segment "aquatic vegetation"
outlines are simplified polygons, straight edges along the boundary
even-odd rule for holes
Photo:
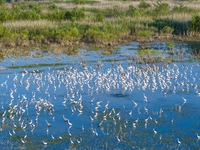
[[[52,64],[36,64],[30,65],[16,66],[12,66],[6,68],[13,69],[26,68],[36,68],[41,67],[54,66],[67,65],[66,63],[56,63]]]
[[[174,46],[173,42],[167,42],[166,45],[170,48],[174,48]]]

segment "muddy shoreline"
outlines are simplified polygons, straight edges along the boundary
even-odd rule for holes
[[[59,52],[60,51],[65,51],[68,53],[73,51],[77,51],[78,48],[85,48],[86,46],[90,47],[91,46],[98,48],[100,48],[111,49],[120,45],[121,44],[127,44],[135,41],[141,43],[141,44],[149,42],[163,42],[172,41],[176,42],[193,41],[200,41],[200,34],[193,34],[192,36],[167,34],[162,34],[162,35],[155,33],[154,35],[147,37],[139,37],[135,36],[137,35],[136,33],[132,35],[128,34],[124,34],[124,35],[112,40],[108,40],[93,36],[90,36],[84,35],[80,38],[73,40],[66,40],[61,38],[51,37],[45,37],[44,39],[40,40],[31,40],[33,39],[27,40],[21,40],[19,39],[14,42],[8,42],[10,41],[4,42],[0,42],[0,52],[3,53],[8,51],[10,52],[15,51],[18,49],[36,48],[36,50],[42,48],[48,48],[47,50],[55,51]]]

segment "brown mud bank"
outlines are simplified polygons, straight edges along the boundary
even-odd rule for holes
[[[114,39],[103,39],[99,37],[95,36],[93,36],[83,35],[82,37],[72,40],[67,40],[62,38],[52,37],[45,37],[44,39],[40,40],[32,40],[34,39],[24,40],[18,39],[15,41],[4,41],[0,42],[0,53],[4,52],[11,51],[18,49],[23,48],[23,49],[29,47],[34,48],[38,48],[45,47],[49,50],[53,51],[53,49],[58,52],[61,51],[70,51],[77,50],[77,48],[85,48],[85,46],[90,46],[92,45],[98,48],[112,48],[121,44],[127,44],[135,41],[141,43],[153,42],[158,41],[165,41],[163,42],[172,41],[200,41],[200,33],[198,33],[188,32],[187,35],[177,35],[166,33],[168,34],[162,34],[162,35],[156,32],[152,35],[147,37],[138,37],[136,32],[132,34],[125,34],[118,37]]]
[[[27,43],[29,42],[29,45],[27,46],[22,46],[24,45],[18,46],[16,46],[16,45],[12,47],[7,45],[3,45],[0,49],[0,62],[3,62],[4,59],[9,58],[18,59],[22,58],[25,59],[29,59],[31,55],[32,58],[41,58],[45,55],[50,57],[47,59],[51,59],[51,56],[54,55],[54,56],[59,55],[62,53],[66,54],[67,55],[74,55],[78,54],[78,48],[81,46],[77,45],[74,45],[70,47],[69,46],[67,47],[61,46],[61,45],[56,43],[44,44],[34,44],[36,45],[30,44],[30,41],[26,41]]]

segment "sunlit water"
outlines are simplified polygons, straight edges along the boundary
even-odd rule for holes
[[[126,56],[135,54],[138,47],[138,43],[133,43],[130,45],[125,45],[113,50],[113,54],[106,56],[102,55],[101,50],[93,52],[90,50],[79,50],[79,56],[71,56],[67,57],[64,53],[58,56],[44,56],[43,58],[13,59],[6,59],[2,66],[5,70],[1,70],[0,87],[0,98],[1,102],[0,115],[0,148],[3,149],[63,149],[67,148],[94,149],[140,149],[144,148],[167,149],[200,149],[197,133],[200,135],[200,125],[199,123],[200,115],[199,74],[199,61],[188,61],[187,55],[183,60],[185,61],[165,65],[157,64],[140,64],[130,63]],[[152,47],[165,48],[165,43],[154,43]],[[87,61],[86,66],[82,65]]]

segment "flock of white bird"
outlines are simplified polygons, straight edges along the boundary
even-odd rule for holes
[[[32,134],[35,134],[35,130],[43,130],[48,138],[41,140],[41,144],[47,145],[51,144],[50,140],[68,140],[70,145],[80,144],[84,141],[84,137],[79,137],[73,135],[79,135],[79,132],[86,133],[91,131],[93,137],[108,135],[109,127],[117,130],[112,132],[113,140],[118,143],[123,142],[127,134],[136,131],[138,127],[146,129],[150,123],[155,125],[151,130],[153,136],[159,136],[160,142],[164,136],[155,127],[159,124],[159,119],[163,117],[164,111],[161,107],[159,111],[149,112],[148,105],[152,101],[147,97],[146,90],[151,91],[153,95],[158,90],[162,95],[167,98],[168,94],[175,94],[178,92],[189,92],[194,89],[197,99],[200,95],[199,91],[199,76],[198,72],[199,64],[195,63],[188,67],[183,65],[178,67],[175,63],[171,65],[161,66],[152,65],[134,66],[123,67],[122,65],[116,65],[116,67],[112,67],[105,70],[98,67],[86,67],[82,70],[75,69],[71,67],[69,70],[54,70],[50,68],[48,71],[37,73],[35,71],[29,72],[25,70],[21,73],[15,74],[12,78],[12,75],[7,75],[6,79],[1,84],[0,88],[2,100],[2,106],[0,112],[1,116],[0,133],[12,137],[16,136],[19,131],[19,140],[23,144],[28,143],[27,137]],[[59,122],[65,123],[66,122],[68,126],[67,137],[61,134],[57,136],[48,133],[53,127],[62,129]],[[120,108],[116,107],[114,100],[119,98],[129,99],[128,104],[131,108],[124,105]],[[188,101],[184,96],[180,96],[180,103],[176,108],[178,113],[181,113],[181,109]],[[178,146],[182,145],[181,137],[177,137],[176,141]],[[105,94],[110,96],[112,100],[100,98]],[[142,99],[137,99],[133,96],[142,93]],[[80,119],[82,115],[84,119],[83,124],[74,120]],[[63,114],[55,113],[63,108]],[[81,130],[76,132],[78,125]],[[198,141],[200,136],[196,133]],[[192,71],[195,66],[197,71]],[[175,121],[171,119],[171,125]],[[107,134],[104,132],[107,127]],[[58,95],[63,93],[63,97]],[[55,126],[53,122],[58,122]],[[48,111],[48,117],[43,117],[46,116]],[[43,124],[38,123],[40,120]],[[137,93],[134,91],[141,91]],[[86,123],[90,125],[85,126]],[[76,113],[78,115],[72,115]]]

